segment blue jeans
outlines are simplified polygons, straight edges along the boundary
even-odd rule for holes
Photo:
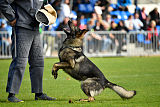
[[[30,74],[31,84],[32,93],[41,93],[42,91],[42,82],[44,67],[44,62],[42,45],[41,43],[39,31],[35,31],[19,27],[17,27],[16,30],[16,34],[15,36],[13,32],[12,35],[12,61],[10,65],[8,76],[8,80],[7,85],[6,92],[18,94],[19,92],[19,91],[23,77],[26,65],[28,60],[30,66],[29,67]],[[15,41],[16,39],[16,43]],[[16,49],[15,47],[16,45]],[[15,54],[16,52],[16,56]]]

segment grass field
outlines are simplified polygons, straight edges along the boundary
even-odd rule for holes
[[[101,70],[107,78],[107,79],[128,89],[132,90],[132,89],[137,91],[137,95],[133,99],[127,100],[123,100],[115,93],[109,89],[105,89],[100,95],[95,97],[96,101],[92,102],[79,102],[78,99],[83,98],[87,98],[85,94],[81,91],[80,86],[80,82],[75,80],[71,78],[60,69],[58,77],[55,81],[51,74],[51,69],[53,64],[59,60],[57,59],[45,59],[45,68],[43,80],[43,89],[45,93],[50,96],[58,98],[56,101],[34,101],[34,94],[31,93],[31,89],[28,65],[27,65],[25,73],[19,93],[17,97],[25,101],[24,103],[10,103],[6,101],[8,95],[5,91],[9,66],[11,60],[0,60],[0,107],[23,107],[30,107],[35,106],[42,107],[40,106],[53,107],[160,107],[160,57],[126,57],[122,58],[90,58]],[[72,99],[74,103],[68,103],[69,99]]]

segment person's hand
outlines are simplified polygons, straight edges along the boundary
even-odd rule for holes
[[[10,22],[10,24],[12,27],[15,26],[16,22],[16,19],[14,19],[14,20]]]

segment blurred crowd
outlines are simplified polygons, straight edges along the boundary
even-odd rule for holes
[[[151,21],[155,21],[156,25],[154,26],[156,26],[160,25],[160,18],[159,13],[157,8],[155,8],[147,15],[145,12],[145,8],[143,7],[142,9],[138,7],[136,7],[135,12],[131,14],[128,10],[128,7],[134,4],[129,0],[117,0],[117,4],[113,4],[112,5],[111,0],[49,0],[49,2],[55,9],[57,11],[58,17],[55,24],[46,27],[41,30],[57,31],[61,31],[63,27],[69,19],[72,19],[73,23],[77,26],[78,26],[82,29],[86,29],[98,31],[103,30],[108,30],[106,31],[115,30],[133,31],[142,30],[148,30],[151,26]],[[3,21],[3,17],[1,17],[0,21],[0,25],[6,24],[5,25],[5,27],[8,31],[8,27],[7,22]]]
[[[77,26],[81,29],[87,29],[94,32],[95,31],[120,31],[124,32],[137,31],[145,30],[143,31],[154,31],[158,32],[159,29],[160,31],[160,18],[159,13],[157,8],[155,8],[148,14],[146,14],[145,9],[145,7],[141,8],[137,7],[137,2],[132,3],[131,0],[117,0],[117,4],[113,4],[110,0],[49,0],[49,3],[54,7],[57,12],[58,17],[55,24],[43,27],[45,26],[41,25],[39,30],[50,31],[62,31],[64,26],[66,26],[69,19],[70,20],[71,19],[75,26]],[[110,44],[114,40],[115,45],[119,46],[119,41],[122,42],[124,38],[118,39],[115,35],[111,34],[106,37],[107,36],[99,36],[93,33],[90,34],[92,35],[88,37],[88,41],[94,40],[93,39],[93,38],[97,40],[103,40],[104,47],[103,45],[102,50],[102,51],[106,49],[106,44]],[[10,35],[11,34],[11,28],[3,18],[1,18],[0,21],[0,31],[8,31]],[[0,36],[0,45],[3,45],[2,41],[4,40],[6,41],[5,45],[10,44],[10,40],[7,38],[11,38],[9,34],[5,39],[1,34]],[[129,7],[130,5],[134,5],[136,6],[134,14],[129,12]],[[152,37],[147,38],[151,40]],[[92,44],[91,42],[88,43]],[[106,39],[109,38],[111,39]],[[124,44],[126,43],[121,43]],[[120,48],[122,47],[117,47]]]
[[[78,25],[81,29],[98,30],[108,30],[106,31],[115,30],[135,31],[140,30],[149,30],[147,29],[151,27],[150,21],[155,21],[156,25],[160,25],[160,19],[158,9],[156,8],[153,10],[147,15],[145,12],[145,8],[143,7],[142,9],[138,7],[136,7],[135,12],[131,14],[128,10],[128,7],[134,4],[129,0],[117,0],[117,4],[113,4],[112,5],[111,0],[72,0],[72,4],[71,2],[70,4],[71,0],[51,0],[54,2],[51,2],[52,5],[56,10],[58,14],[58,18],[55,24],[49,27],[47,30],[54,30],[61,31],[63,27],[69,19],[70,18],[77,27]]]
[[[1,18],[0,21],[0,54],[9,54],[9,52],[10,48],[9,48],[12,42],[11,41],[12,28],[11,27],[7,22],[5,19]]]

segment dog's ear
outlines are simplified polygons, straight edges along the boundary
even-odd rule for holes
[[[81,30],[79,35],[77,35],[77,38],[83,39],[85,34],[90,30],[82,29],[84,30]]]

